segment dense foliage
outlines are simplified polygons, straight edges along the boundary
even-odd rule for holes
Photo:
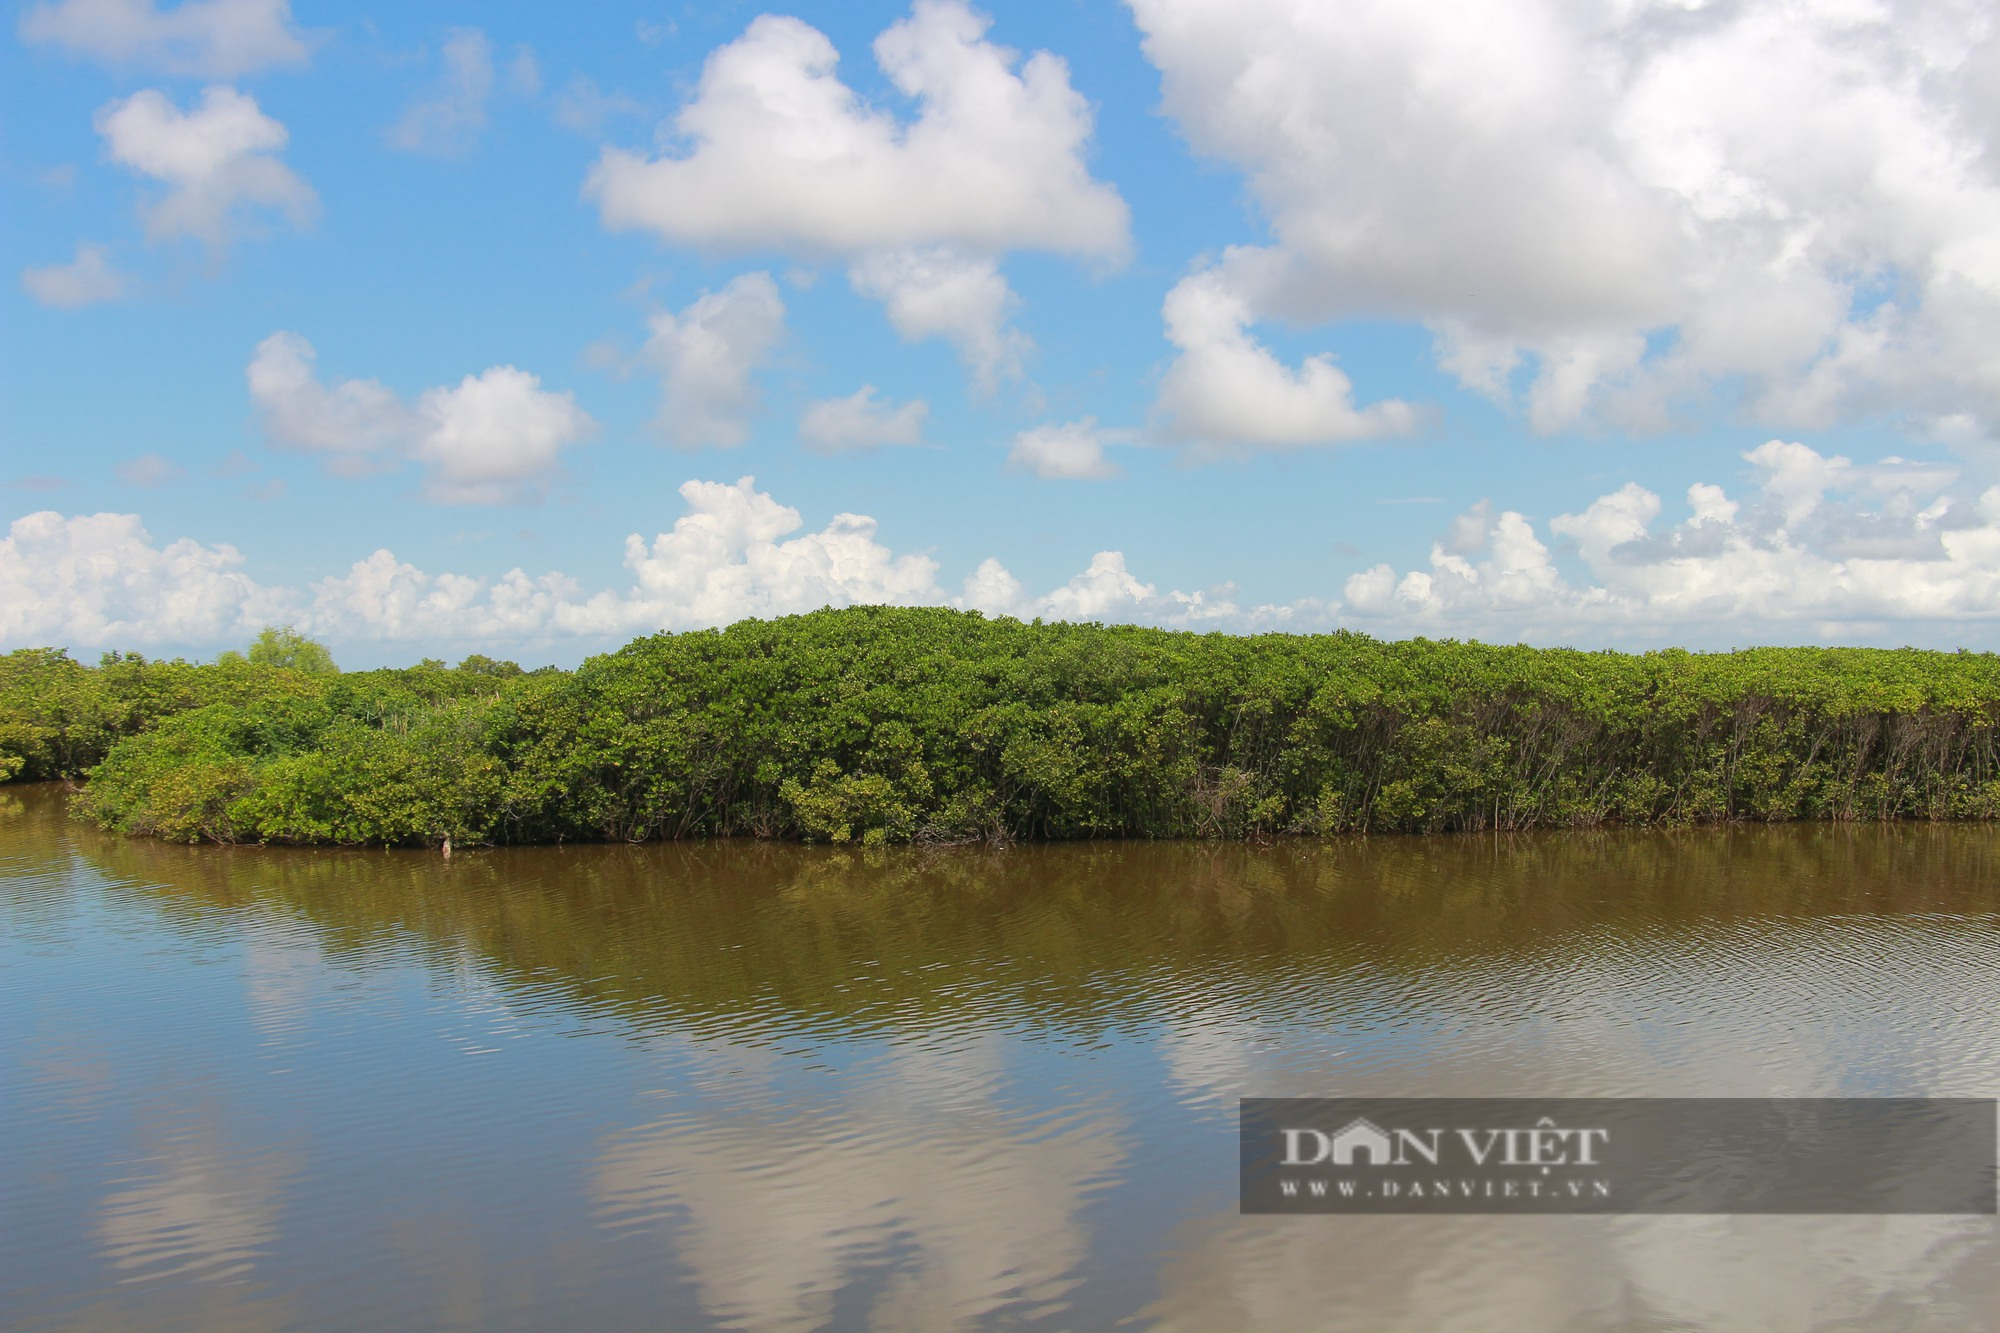
[[[293,626],[265,627],[244,654],[223,653],[222,662],[234,662],[240,658],[254,664],[292,669],[314,674],[338,674],[339,670],[328,649],[298,632]]]
[[[640,640],[571,672],[526,672],[488,659],[341,675],[236,659],[205,667],[113,655],[91,669],[47,649],[0,657],[0,774],[91,779],[77,808],[106,827],[180,840],[417,844],[642,839],[731,834],[847,841],[1244,836],[1355,831],[1442,831],[1738,819],[1987,818],[2000,814],[2000,657],[1830,648],[1632,655],[1426,641],[1382,643],[1360,635],[1197,635],[1119,626],[1028,624],[936,609],[855,608]]]

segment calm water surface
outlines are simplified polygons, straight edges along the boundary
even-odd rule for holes
[[[2000,1234],[1992,1218],[1241,1217],[1235,1212],[1235,1102],[1240,1095],[2000,1095],[2000,832],[1984,827],[1800,828],[1230,846],[1122,845],[876,852],[739,844],[416,853],[174,848],[110,838],[66,821],[53,790],[0,790],[0,1326],[31,1329],[938,1329],[950,1327],[1473,1330],[2000,1329]]]

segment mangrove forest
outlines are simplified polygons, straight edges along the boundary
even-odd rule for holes
[[[342,673],[319,645],[278,631],[211,664],[108,653],[93,667],[52,648],[0,656],[0,779],[80,783],[72,811],[110,830],[185,842],[421,846],[742,836],[872,844],[1106,838],[1229,838],[1778,820],[1983,819],[2000,815],[2000,659],[1989,653],[1806,648],[1632,654],[1424,640],[1385,642],[1352,632],[1234,636],[1091,624],[1029,623],[952,610],[858,607],[643,638],[567,672],[486,659]]]

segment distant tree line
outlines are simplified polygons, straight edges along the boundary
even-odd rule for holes
[[[91,667],[49,648],[0,656],[0,779],[88,779],[73,808],[106,828],[182,841],[419,845],[651,839],[725,835],[865,842],[1430,832],[1739,820],[1991,818],[2000,814],[2000,658],[1984,653],[1810,648],[1628,654],[1420,640],[1386,643],[1358,634],[1226,636],[1103,625],[1025,623],[945,610],[861,607],[642,639],[566,673],[477,657],[394,670],[340,673],[322,647],[282,629],[211,665],[111,653]]]

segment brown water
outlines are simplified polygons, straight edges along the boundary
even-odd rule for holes
[[[0,1326],[39,1329],[1178,1328],[1465,1330],[2000,1328],[2000,1231],[1993,1218],[1243,1217],[1236,1212],[1235,1100],[1242,1095],[2000,1095],[2000,832],[1988,827],[1799,827],[1494,838],[855,851],[737,843],[434,854],[166,847],[110,838],[64,820],[53,790],[0,788]]]

